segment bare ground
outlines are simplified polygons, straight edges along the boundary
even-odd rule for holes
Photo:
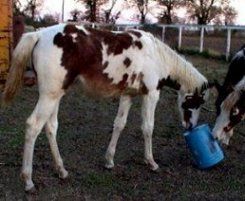
[[[234,136],[229,147],[223,147],[226,155],[225,161],[212,169],[203,171],[196,169],[189,154],[182,134],[176,100],[176,92],[167,88],[162,91],[156,112],[155,128],[153,139],[154,156],[160,167],[160,171],[156,173],[152,172],[143,162],[143,139],[140,128],[140,98],[135,98],[133,106],[130,112],[127,125],[119,141],[115,161],[115,168],[111,171],[104,169],[104,155],[111,136],[112,127],[118,104],[118,100],[94,100],[83,95],[79,85],[75,85],[63,99],[60,107],[59,118],[58,142],[65,166],[69,172],[69,178],[64,181],[60,180],[54,170],[51,155],[45,134],[41,132],[35,147],[33,179],[38,189],[36,194],[30,196],[23,191],[24,187],[19,178],[24,138],[25,121],[32,111],[38,98],[37,88],[24,88],[11,107],[0,110],[0,200],[103,200],[223,200],[245,200],[245,123],[241,123],[236,127]],[[214,78],[222,80],[227,70],[228,64],[220,61],[187,56],[189,60],[193,62],[198,69],[210,79]],[[200,117],[200,123],[208,123],[212,126],[215,118],[214,105],[215,94],[212,94]]]

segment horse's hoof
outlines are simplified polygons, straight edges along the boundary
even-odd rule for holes
[[[153,165],[149,164],[150,165],[150,169],[154,172],[159,172],[160,169],[158,165],[157,164]]]
[[[36,190],[35,186],[30,187],[26,186],[25,188],[25,192],[28,194],[36,194],[37,192],[37,188]]]
[[[68,173],[65,169],[59,173],[59,178],[64,179],[66,179],[68,177]]]
[[[114,167],[114,163],[106,163],[105,166],[106,169],[112,169]]]
[[[160,170],[159,166],[155,169],[152,168],[151,170],[155,173],[159,173],[161,169]]]
[[[150,162],[147,160],[143,161],[149,166],[152,171],[157,172],[158,172],[159,168],[158,164],[154,162]]]

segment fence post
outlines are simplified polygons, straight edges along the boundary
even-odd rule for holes
[[[62,3],[62,11],[61,22],[64,23],[64,14],[65,10],[64,12],[65,8],[65,0],[63,0]],[[18,1],[18,3],[19,3],[19,2]]]
[[[227,30],[227,39],[226,54],[226,61],[228,61],[230,55],[230,51],[231,37],[231,30],[229,27]]]
[[[179,32],[178,45],[178,49],[181,49],[182,39],[182,26],[179,26]]]
[[[165,26],[163,26],[162,29],[162,36],[161,37],[163,43],[165,39]]]
[[[201,29],[200,42],[200,47],[199,52],[202,53],[203,52],[203,48],[204,36],[204,28],[202,25]]]

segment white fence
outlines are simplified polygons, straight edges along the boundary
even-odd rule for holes
[[[165,41],[166,29],[170,28],[178,30],[178,49],[182,49],[183,37],[183,30],[195,31],[199,33],[199,51],[201,54],[204,50],[204,41],[205,37],[208,37],[204,34],[208,31],[213,31],[217,30],[220,31],[225,32],[225,39],[223,42],[222,46],[225,45],[225,50],[224,55],[225,53],[226,60],[228,60],[231,54],[232,31],[238,31],[243,32],[243,40],[240,40],[240,48],[244,43],[245,45],[245,26],[227,26],[207,25],[176,25],[170,24],[172,25],[162,24],[157,24],[155,25],[161,28],[161,37],[162,41]],[[92,26],[105,27],[111,26],[116,27],[117,30],[134,28],[139,29],[146,25],[134,24],[118,24],[114,25],[106,24],[92,24]]]
[[[221,26],[203,25],[160,25],[162,28],[162,39],[164,42],[165,35],[165,31],[166,27],[171,27],[178,28],[179,32],[178,43],[178,48],[181,49],[182,41],[182,32],[183,28],[196,29],[200,30],[200,39],[199,52],[201,53],[203,52],[204,42],[204,30],[206,29],[213,30],[217,29],[220,30],[224,30],[227,32],[226,45],[226,60],[228,60],[230,55],[231,39],[231,31],[234,30],[243,30],[245,34],[245,26]]]

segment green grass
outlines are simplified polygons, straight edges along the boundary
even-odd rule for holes
[[[200,52],[200,50],[196,48],[192,47],[193,48],[182,48],[179,50],[177,51],[183,54],[194,55],[202,56],[203,57],[208,59],[210,58],[214,59],[223,60],[225,61],[226,60],[226,56],[214,50],[208,49],[203,50],[203,52]]]
[[[103,173],[91,172],[87,174],[86,174],[83,179],[84,184],[88,187],[94,188],[95,187],[104,188],[102,187],[108,188],[112,188],[115,182],[116,182],[112,176],[112,175],[108,173]]]

